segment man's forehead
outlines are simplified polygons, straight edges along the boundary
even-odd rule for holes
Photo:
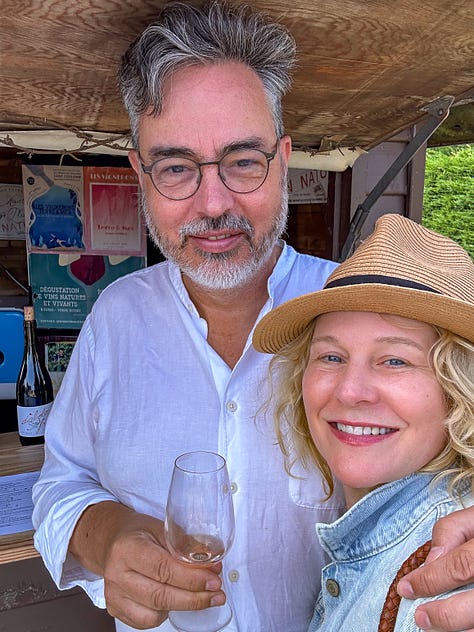
[[[245,107],[250,109],[257,108],[270,111],[263,83],[257,73],[245,64],[238,62],[224,62],[226,63],[187,66],[176,70],[166,79],[163,85],[161,115],[166,114],[172,115],[176,109],[193,111],[194,107],[202,103],[213,114],[218,107],[242,108],[241,114],[245,113]]]
[[[232,151],[251,149],[267,150],[270,142],[274,142],[274,139],[268,139],[261,136],[256,136],[253,135],[245,137],[234,137],[219,145],[214,144],[213,148],[215,156],[220,156]],[[198,147],[181,142],[182,143],[172,143],[168,144],[162,143],[156,143],[147,148],[147,152],[150,158],[159,158],[169,156],[180,156],[192,158],[205,158]]]
[[[161,111],[157,115],[149,111],[141,117],[139,125],[140,146],[147,151],[162,147],[167,148],[173,147],[202,156],[206,159],[215,156],[229,148],[234,143],[253,143],[252,139],[257,139],[253,146],[270,150],[275,141],[275,126],[273,116],[261,82],[257,75],[242,63],[226,63],[207,66],[195,66],[179,69],[168,80],[164,91]]]

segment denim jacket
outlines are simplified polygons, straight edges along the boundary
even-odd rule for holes
[[[434,473],[416,473],[394,482],[383,485],[370,493],[353,506],[339,519],[331,524],[317,524],[316,529],[322,546],[332,561],[322,571],[322,587],[308,632],[377,632],[380,617],[387,592],[402,563],[421,545],[431,539],[432,526],[440,518],[454,511],[474,504],[474,496],[469,482],[464,483],[459,491],[462,500],[449,496],[446,477],[430,486]],[[408,600],[402,598],[394,632],[415,632],[419,630],[414,621],[414,612],[417,606],[429,599]]]

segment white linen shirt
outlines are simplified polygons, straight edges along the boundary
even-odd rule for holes
[[[305,481],[287,476],[273,429],[271,415],[260,410],[268,396],[267,375],[270,356],[254,351],[250,335],[241,358],[232,371],[207,343],[207,323],[199,315],[184,286],[178,268],[167,261],[120,278],[103,291],[83,325],[67,371],[47,423],[44,467],[33,491],[35,544],[58,587],[64,589],[80,585],[98,607],[105,607],[103,580],[86,570],[66,551],[75,524],[87,506],[106,500],[118,501],[140,512],[164,519],[167,493],[174,460],[179,454],[194,450],[214,450],[226,457],[233,489],[236,520],[236,539],[223,564],[224,589],[234,611],[234,621],[228,629],[243,632],[306,632],[320,584],[324,556],[314,534],[314,523],[333,521],[341,512],[341,503],[335,500],[323,502],[321,477],[313,472]],[[301,294],[319,289],[337,264],[299,253],[283,243],[283,250],[268,283],[269,297],[259,318],[279,304]]]

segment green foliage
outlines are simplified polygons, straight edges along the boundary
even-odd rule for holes
[[[464,247],[474,259],[474,145],[455,145],[455,146],[432,148],[427,149],[422,224],[428,228],[450,237]]]

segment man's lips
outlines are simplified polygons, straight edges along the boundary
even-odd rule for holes
[[[246,235],[240,231],[238,232],[212,233],[201,235],[189,235],[187,239],[200,247],[200,249],[212,252],[222,252],[230,249],[236,246],[237,242],[241,240]]]
[[[230,238],[234,235],[228,233],[221,235],[210,235],[204,238],[212,241],[216,240],[220,240],[228,238]]]

